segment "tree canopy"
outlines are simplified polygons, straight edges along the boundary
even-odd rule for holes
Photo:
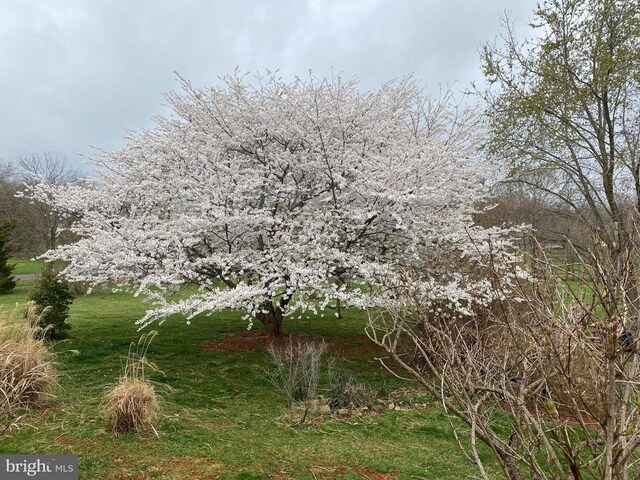
[[[519,41],[509,27],[504,31],[502,44],[485,44],[483,57],[486,77],[492,86],[485,96],[489,107],[492,151],[512,161],[518,179],[545,190],[580,213],[586,204],[594,218],[588,219],[607,233],[609,220],[621,221],[621,204],[630,200],[637,209],[640,198],[640,167],[638,146],[640,139],[640,8],[635,0],[546,0],[537,7],[531,39]],[[612,237],[605,237],[610,244],[616,241],[614,232]]]
[[[113,282],[134,284],[155,303],[142,324],[180,312],[188,317],[225,308],[246,309],[249,318],[258,318],[278,334],[283,316],[321,308],[336,298],[353,305],[365,305],[372,300],[366,288],[348,288],[352,281],[374,284],[407,266],[421,265],[426,286],[440,297],[456,300],[469,297],[471,290],[487,293],[487,281],[450,267],[463,256],[470,266],[491,248],[501,251],[506,231],[476,227],[472,221],[480,203],[488,197],[492,181],[475,157],[481,125],[474,110],[457,108],[449,96],[431,100],[411,78],[387,83],[374,91],[361,91],[356,81],[299,79],[288,82],[273,74],[253,78],[237,74],[223,78],[221,87],[200,90],[181,78],[182,91],[165,95],[175,114],[156,118],[156,128],[130,134],[128,145],[119,151],[103,151],[95,162],[100,177],[62,188],[43,184],[30,187],[30,195],[78,218],[71,228],[81,239],[48,252],[45,257],[70,262],[62,273],[71,280],[102,284]],[[185,285],[196,285],[187,298],[172,299],[170,295]]]
[[[491,153],[510,162],[513,168],[512,179],[546,193],[552,202],[569,207],[587,229],[596,245],[605,244],[612,259],[610,290],[621,287],[627,292],[625,303],[634,318],[635,328],[640,328],[640,299],[638,295],[637,254],[640,201],[640,6],[636,0],[545,0],[538,5],[532,25],[534,29],[530,38],[520,42],[508,26],[503,33],[502,42],[484,45],[484,70],[491,87],[484,95],[488,108]]]

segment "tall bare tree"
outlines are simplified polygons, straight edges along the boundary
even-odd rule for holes
[[[18,156],[19,176],[21,182],[31,185],[38,183],[43,183],[62,186],[76,181],[80,175],[78,170],[72,167],[66,158],[50,152],[41,153],[25,153]],[[22,225],[24,230],[36,239],[38,253],[57,247],[65,231],[64,228],[65,224],[64,219],[59,213],[49,207],[46,203],[22,199],[22,208],[18,222]]]
[[[489,153],[509,160],[513,167],[513,179],[547,193],[572,209],[578,219],[591,230],[597,242],[605,244],[614,260],[609,281],[623,286],[626,293],[625,302],[634,313],[631,318],[637,330],[640,326],[640,307],[636,247],[638,240],[635,227],[640,206],[640,9],[637,0],[544,0],[537,7],[532,25],[534,29],[532,39],[519,42],[507,20],[500,42],[484,45],[484,70],[491,87],[482,94],[487,102],[492,137],[489,146]]]

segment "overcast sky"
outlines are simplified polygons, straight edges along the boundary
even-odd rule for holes
[[[526,33],[526,23],[531,17],[536,0],[173,0],[0,0],[0,157],[11,161],[21,152],[54,151],[78,164],[82,161],[78,153],[91,154],[90,145],[111,148],[123,146],[123,131],[152,125],[151,116],[164,112],[162,92],[176,88],[174,70],[197,86],[215,85],[218,76],[232,72],[237,65],[243,70],[279,69],[285,76],[306,75],[310,69],[320,78],[340,71],[344,77],[358,77],[363,88],[374,88],[384,81],[412,73],[429,89],[437,91],[440,85],[454,82],[461,91],[473,80],[481,80],[478,49],[481,42],[496,38],[500,15],[508,10],[515,19],[518,29]]]

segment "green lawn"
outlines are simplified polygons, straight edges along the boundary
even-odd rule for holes
[[[100,416],[101,395],[117,378],[130,343],[140,337],[133,322],[146,310],[141,301],[123,293],[102,292],[75,299],[71,317],[71,338],[55,345],[61,374],[58,396],[46,408],[32,413],[27,421],[31,426],[0,437],[0,453],[64,453],[80,455],[80,479],[88,479],[296,479],[460,479],[474,476],[474,468],[458,449],[450,425],[436,401],[422,397],[413,385],[401,382],[382,368],[375,358],[380,355],[363,335],[364,313],[354,310],[346,311],[343,321],[331,317],[287,322],[286,331],[320,335],[336,350],[346,356],[345,364],[361,380],[369,384],[387,403],[404,399],[406,410],[385,412],[356,419],[340,419],[327,415],[301,426],[286,413],[282,399],[264,377],[265,355],[261,348],[222,352],[200,348],[203,342],[223,339],[227,334],[246,329],[239,312],[226,312],[194,319],[190,326],[181,319],[171,319],[156,328],[160,333],[149,350],[149,357],[165,374],[154,373],[151,379],[172,389],[165,388],[162,419],[159,424],[160,436],[114,436]],[[0,305],[8,306],[25,300],[30,284],[22,281],[14,292],[0,297]]]
[[[13,271],[13,275],[38,274],[42,272],[44,265],[44,260],[32,260],[24,258],[14,257],[10,259],[10,263],[16,265]]]

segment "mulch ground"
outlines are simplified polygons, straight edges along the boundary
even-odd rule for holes
[[[259,349],[265,350],[270,346],[284,346],[290,342],[322,342],[322,336],[316,334],[300,333],[284,333],[275,337],[263,331],[255,330],[244,330],[230,333],[222,339],[203,342],[200,347],[205,350],[211,350],[226,353],[244,352]],[[333,353],[346,357],[357,356],[365,356],[372,357],[385,355],[384,350],[373,343],[364,335],[350,335],[343,338],[344,343],[327,342],[328,349]]]

